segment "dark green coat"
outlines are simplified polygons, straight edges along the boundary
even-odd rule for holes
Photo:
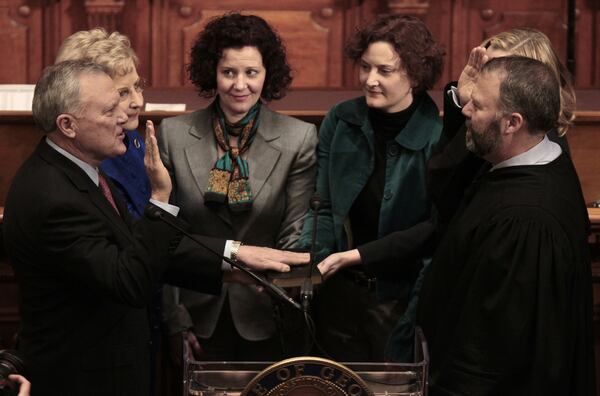
[[[368,117],[368,108],[364,97],[359,97],[339,104],[332,108],[322,123],[319,135],[317,189],[322,203],[318,220],[318,261],[332,253],[347,250],[349,236],[344,225],[354,201],[363,189],[374,170],[374,133]],[[431,153],[441,134],[442,125],[436,105],[428,95],[424,95],[423,100],[401,133],[386,147],[386,178],[381,206],[378,237],[382,238],[396,231],[405,230],[419,223],[429,219],[431,204],[426,191],[426,165]],[[398,298],[407,299],[412,285],[400,276],[386,277],[386,281],[378,280],[378,295],[382,298]],[[312,215],[308,215],[299,244],[305,247],[310,245],[312,225]],[[401,269],[386,272],[401,273]],[[398,266],[406,264],[398,261]]]

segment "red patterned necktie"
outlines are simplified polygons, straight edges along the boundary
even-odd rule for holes
[[[120,215],[120,213],[117,207],[112,194],[109,187],[106,179],[103,175],[99,173],[98,175],[99,179],[99,186],[103,194],[108,201],[118,214]]]

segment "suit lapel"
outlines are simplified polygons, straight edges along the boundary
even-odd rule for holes
[[[254,140],[248,152],[249,176],[250,185],[254,200],[258,197],[263,187],[273,172],[281,153],[279,149],[275,148],[271,143],[280,137],[281,133],[273,119],[274,113],[264,105],[260,114],[260,122],[258,130]]]
[[[99,187],[94,188],[94,186],[88,190],[89,197],[96,207],[99,209],[112,225],[119,229],[128,239],[132,240],[131,230],[129,229],[125,220],[122,216],[127,216],[127,208],[123,205],[119,203],[120,199],[111,181],[107,178],[110,189],[121,215],[118,214],[106,198],[102,193]]]
[[[213,136],[211,120],[211,108],[209,107],[206,111],[200,112],[190,127],[188,132],[193,138],[194,142],[185,149],[185,155],[194,181],[202,199],[208,184],[208,176],[217,159],[217,146]],[[225,206],[212,209],[226,224],[231,225],[231,218]]]
[[[269,210],[269,204],[274,198],[268,190],[264,191],[266,185],[273,182],[274,178],[286,176],[277,173],[276,166],[282,154],[280,150],[271,143],[281,137],[281,129],[274,118],[275,113],[263,106],[261,110],[261,120],[257,134],[248,152],[247,158],[249,166],[249,181],[253,196],[254,204],[253,208],[244,219],[243,221],[238,224],[236,234],[240,240],[244,240],[250,230],[262,229],[260,224],[255,226],[255,222],[260,220],[262,210]]]
[[[103,174],[107,181],[119,213],[115,211],[106,198],[99,187],[95,190],[90,190],[99,192],[102,199],[97,203],[95,202],[97,206],[100,205],[103,207],[99,207],[116,226],[120,227],[123,232],[125,230],[120,226],[125,225],[126,233],[128,238],[132,239],[131,228],[131,220],[126,203],[122,198],[120,193],[115,186],[111,178],[103,173]]]
[[[210,120],[210,112],[202,112],[200,117],[191,126],[189,132],[194,138],[194,143],[190,144],[185,150],[186,158],[195,182],[202,197],[207,186],[208,176],[217,159],[217,149],[216,144],[212,135],[212,128]]]
[[[247,155],[249,167],[249,180],[254,199],[256,199],[273,171],[281,154],[280,150],[276,149],[271,142],[279,138],[280,134],[273,122],[273,112],[263,105],[260,114],[260,124],[256,135]],[[210,111],[200,112],[190,128],[189,134],[196,138],[196,142],[185,148],[186,158],[196,185],[202,197],[207,186],[209,173],[217,159],[217,146],[213,136]],[[224,207],[214,210],[222,220],[231,226],[231,219],[228,210]]]
[[[39,153],[44,159],[64,172],[78,190],[82,193],[83,199],[89,199],[108,220],[110,223],[129,239],[132,238],[131,232],[124,219],[120,217],[102,193],[99,187],[95,185],[88,175],[78,166],[70,160],[52,148],[45,142],[45,141],[39,146],[40,150]],[[108,182],[114,197],[117,202],[118,197],[110,182]],[[117,205],[120,211],[122,206]]]

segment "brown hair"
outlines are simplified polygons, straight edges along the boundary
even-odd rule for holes
[[[501,80],[499,88],[499,106],[501,111],[506,114],[517,112],[521,114],[531,134],[545,133],[557,126],[557,115],[560,109],[560,102],[559,95],[560,87],[552,67],[531,57],[517,56],[507,56],[492,59],[483,66],[481,73],[497,73]]]
[[[223,54],[224,50],[230,48],[255,47],[261,54],[263,64],[266,70],[266,75],[261,97],[268,101],[282,98],[292,81],[291,70],[287,61],[285,47],[280,38],[270,25],[261,17],[254,15],[243,15],[239,13],[228,13],[211,20],[199,35],[191,50],[191,62],[188,66],[189,77],[198,90],[200,95],[206,97],[211,97],[215,95],[217,86],[216,77],[217,65]]]
[[[402,64],[413,86],[413,92],[418,93],[432,88],[441,75],[443,67],[443,58],[444,52],[435,40],[425,24],[416,17],[392,15],[380,18],[368,25],[357,31],[347,44],[345,50],[347,56],[354,61],[358,61],[370,44],[380,41],[391,43],[401,60]]]

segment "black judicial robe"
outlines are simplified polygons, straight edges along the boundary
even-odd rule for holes
[[[592,330],[592,282],[587,239],[589,223],[578,179],[570,159],[565,153],[547,165],[508,167],[489,172],[474,182],[465,194],[462,204],[441,241],[425,279],[418,312],[418,321],[429,343],[431,363],[430,372],[430,395],[593,395],[595,390]]]

